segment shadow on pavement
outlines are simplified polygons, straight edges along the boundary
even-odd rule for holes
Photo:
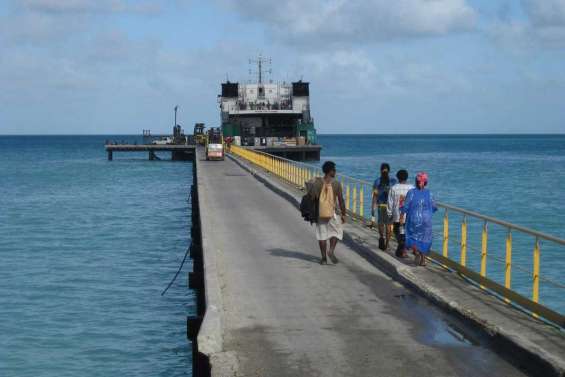
[[[302,252],[289,250],[277,248],[278,249],[271,249],[267,250],[272,256],[297,259],[319,264],[321,258]]]

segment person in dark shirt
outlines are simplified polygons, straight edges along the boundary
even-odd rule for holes
[[[392,232],[392,220],[387,213],[388,196],[391,187],[397,183],[397,179],[389,177],[390,167],[389,163],[382,163],[380,169],[380,177],[374,181],[372,200],[372,224],[374,224],[375,213],[377,210],[379,238],[379,248],[385,251],[388,247]]]

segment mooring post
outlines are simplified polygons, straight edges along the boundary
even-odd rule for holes
[[[112,161],[113,159],[113,152],[110,150],[108,150],[107,153],[108,161]]]
[[[154,151],[151,151],[150,149],[149,154],[149,160],[155,160],[155,156],[156,158]]]

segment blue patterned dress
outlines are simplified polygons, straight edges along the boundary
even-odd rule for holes
[[[411,248],[415,246],[417,250],[427,255],[431,248],[433,236],[432,231],[432,215],[437,209],[436,205],[430,192],[428,189],[421,189],[414,188],[407,193],[403,207],[401,208],[401,212],[406,214],[406,248]]]

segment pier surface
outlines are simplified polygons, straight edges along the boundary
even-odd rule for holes
[[[340,243],[336,249],[340,264],[324,266],[319,265],[319,253],[313,227],[303,221],[295,208],[233,161],[204,161],[202,153],[197,150],[197,174],[205,275],[207,310],[198,339],[199,351],[209,357],[213,376],[494,376],[523,376],[523,372],[483,345],[487,342],[470,330],[369,263],[347,244]]]
[[[171,156],[173,160],[182,160],[191,159],[194,157],[196,146],[193,144],[106,144],[105,149],[107,153],[108,160],[113,160],[113,152],[148,152],[150,160],[158,159],[155,153],[158,152],[171,152]]]
[[[176,144],[106,144],[105,147],[106,151],[119,152],[134,152],[153,151],[157,152],[160,151],[179,151],[194,152],[195,148],[195,145],[185,144],[180,145]]]

